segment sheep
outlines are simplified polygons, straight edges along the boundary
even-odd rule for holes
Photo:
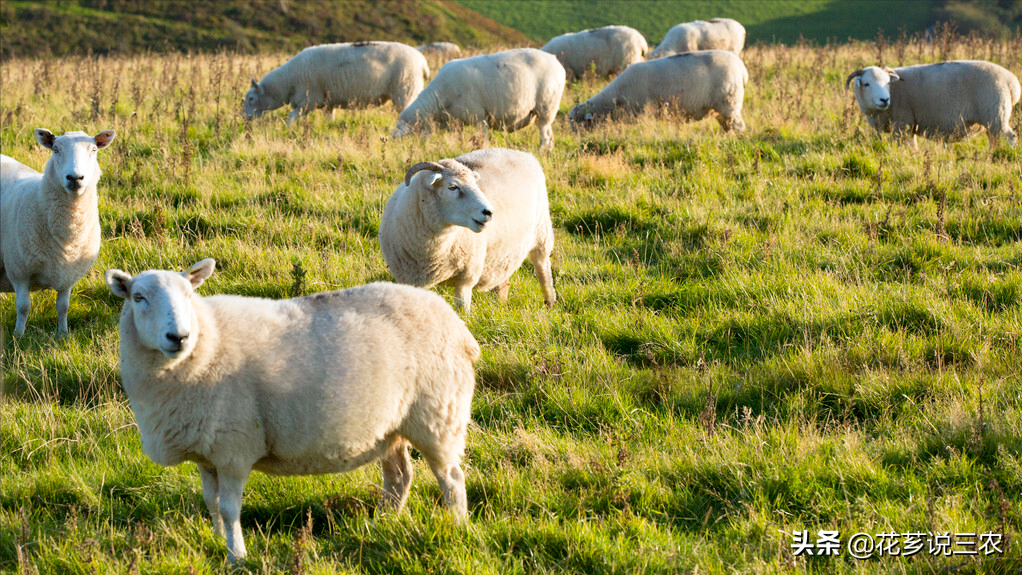
[[[506,301],[511,277],[527,256],[531,262],[543,291],[545,304],[551,307],[556,299],[551,273],[550,258],[554,241],[544,174],[541,165],[530,153],[492,147],[471,152],[454,159],[418,163],[411,167],[386,204],[380,223],[379,242],[387,266],[398,282],[429,288],[444,282],[455,286],[457,304],[469,313],[473,289],[493,291],[500,301]]]
[[[288,117],[288,125],[314,109],[353,108],[381,105],[390,100],[399,113],[421,92],[430,72],[425,57],[416,49],[400,43],[376,41],[319,45],[307,48],[279,67],[269,72],[258,82],[254,77],[243,102],[243,114],[247,122],[259,117],[264,113],[290,103],[293,109]]]
[[[480,347],[460,318],[442,298],[426,290],[389,283],[378,283],[296,299],[278,300],[227,295],[201,297],[194,292],[214,271],[215,260],[205,258],[183,273],[151,269],[134,277],[118,269],[109,270],[104,277],[111,292],[124,300],[119,327],[122,386],[128,396],[146,454],[157,464],[171,466],[188,460],[198,464],[204,499],[216,532],[225,534],[230,562],[247,556],[240,523],[242,490],[253,469],[275,475],[327,474],[353,470],[380,459],[383,473],[381,509],[401,510],[408,496],[413,472],[407,447],[412,444],[426,459],[440,486],[446,507],[458,520],[468,517],[464,475],[461,468],[474,385],[474,365],[480,357]]]
[[[456,44],[449,42],[436,42],[418,46],[417,49],[425,56],[431,67],[438,68],[448,61],[461,57],[461,48]]]
[[[564,34],[551,39],[541,50],[555,55],[565,69],[569,80],[582,78],[592,66],[597,77],[605,77],[619,73],[631,64],[644,60],[648,52],[648,46],[645,39],[639,31],[626,26],[607,26],[597,29],[590,29],[575,33]]]
[[[846,80],[846,90],[854,79],[853,93],[870,126],[881,132],[893,132],[902,136],[912,135],[912,146],[917,149],[917,134],[928,138],[958,141],[986,128],[991,149],[996,147],[1000,137],[1005,136],[1011,146],[1017,145],[1017,137],[1010,125],[1012,107],[1020,101],[1020,83],[1016,76],[1001,66],[985,61],[950,61],[933,64],[893,68],[870,66],[852,72]]]
[[[631,113],[640,113],[647,105],[666,105],[698,121],[713,111],[724,130],[744,131],[746,127],[741,115],[745,84],[748,80],[748,72],[740,59],[729,51],[710,50],[679,54],[666,58],[637,63],[627,68],[600,92],[585,102],[573,107],[568,116],[573,125],[588,126],[611,115],[614,110],[619,108]]]
[[[745,28],[735,20],[727,18],[714,18],[708,21],[700,20],[679,24],[670,29],[660,43],[650,54],[650,59],[668,57],[675,54],[703,50],[726,50],[732,52],[736,55],[740,55],[745,43],[746,33]]]
[[[469,124],[485,123],[491,128],[513,132],[536,123],[541,135],[541,151],[553,148],[553,125],[566,83],[565,71],[555,56],[536,49],[524,48],[450,61],[439,70],[433,80],[399,116],[393,136],[399,138],[414,132],[427,134],[435,123],[443,128],[454,121]]]
[[[15,335],[24,335],[31,306],[30,291],[48,288],[56,291],[57,333],[61,338],[69,333],[67,318],[72,286],[89,271],[100,252],[101,232],[98,211],[97,184],[102,173],[97,161],[97,151],[110,145],[116,135],[114,130],[103,130],[94,137],[79,131],[68,132],[58,137],[46,129],[35,129],[35,137],[51,154],[42,174],[6,155],[0,155],[0,292],[14,292],[16,308]]]

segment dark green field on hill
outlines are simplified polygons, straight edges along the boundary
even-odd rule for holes
[[[658,42],[670,27],[681,22],[718,17],[728,17],[738,20],[747,28],[748,42],[795,42],[801,37],[823,43],[829,39],[844,41],[850,38],[866,39],[875,37],[879,28],[888,36],[897,36],[901,28],[911,33],[923,30],[933,22],[935,2],[927,0],[883,2],[872,0],[775,0],[760,2],[737,0],[725,0],[713,2],[685,0],[634,0],[625,2],[613,0],[457,0],[462,4],[505,25],[520,30],[540,45],[553,36],[582,29],[614,24],[628,25],[639,30],[653,43]]]
[[[222,49],[246,52],[297,51],[311,44],[382,39],[415,45],[437,39],[450,40],[466,46],[488,46],[526,43],[524,35],[453,2],[442,0],[405,1],[401,0],[215,0],[64,0],[57,2],[43,1],[5,0],[0,6],[0,54],[30,56],[93,53],[97,54],[177,51],[210,52]]]
[[[923,33],[934,24],[948,22],[960,33],[977,32],[985,35],[1004,36],[1017,29],[1022,22],[1022,1],[1013,0],[968,2],[953,0],[715,0],[456,0],[461,4],[521,32],[540,44],[559,34],[612,24],[626,25],[639,29],[652,44],[658,42],[669,28],[681,22],[727,16],[741,22],[747,29],[749,42],[781,42],[791,44],[803,39],[821,44],[828,41],[867,40],[882,34],[889,38]]]

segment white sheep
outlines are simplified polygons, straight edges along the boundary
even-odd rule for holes
[[[35,129],[35,136],[39,143],[52,152],[42,174],[5,155],[0,155],[0,291],[15,293],[17,319],[14,334],[23,336],[31,306],[30,291],[49,288],[57,292],[56,305],[59,336],[68,334],[67,316],[72,286],[89,271],[99,253],[101,237],[98,209],[97,186],[101,173],[96,153],[110,144],[115,136],[114,130],[105,130],[92,137],[81,131],[68,132],[59,137],[44,129]]]
[[[741,60],[731,52],[716,50],[682,53],[631,65],[601,91],[587,101],[576,106],[569,112],[569,120],[576,125],[587,126],[610,116],[617,108],[632,114],[640,113],[648,106],[666,106],[698,121],[713,112],[724,130],[744,131],[746,127],[741,115],[745,84],[748,80],[748,72]]]
[[[545,303],[550,307],[556,299],[549,262],[554,240],[544,174],[541,165],[530,153],[493,147],[472,152],[453,159],[419,163],[411,167],[387,203],[381,218],[379,234],[380,247],[388,268],[399,282],[427,288],[443,283],[455,285],[457,303],[468,312],[473,290],[492,290],[502,302],[506,300],[511,276],[528,256],[543,290]]]
[[[439,482],[446,507],[459,519],[468,516],[462,460],[474,386],[474,364],[480,357],[480,347],[459,317],[442,298],[426,290],[389,283],[378,283],[296,299],[278,300],[225,295],[202,298],[193,291],[214,272],[215,261],[206,258],[184,273],[149,270],[134,277],[117,269],[105,273],[110,291],[124,300],[120,321],[120,364],[123,387],[135,416],[145,452],[156,463],[167,466],[193,460],[199,467],[204,499],[218,533],[225,532],[230,562],[247,555],[240,525],[242,490],[253,469],[280,476],[346,472],[381,459],[383,475],[382,507],[401,510],[408,495],[413,471],[407,445],[413,445],[424,457]]]
[[[991,149],[1003,135],[1013,147],[1017,144],[1017,137],[1010,125],[1012,107],[1020,101],[1020,83],[1016,76],[1001,66],[985,61],[950,61],[933,64],[911,66],[893,69],[871,66],[852,72],[846,80],[845,88],[854,80],[853,92],[861,110],[870,125],[878,131],[912,136],[912,145],[917,148],[916,135],[956,142],[986,127]]]
[[[271,110],[289,104],[294,108],[288,117],[288,124],[318,108],[360,108],[379,105],[391,101],[399,113],[421,92],[430,72],[425,57],[416,49],[400,43],[376,41],[319,45],[307,48],[279,67],[269,72],[259,81],[253,78],[243,103],[243,114],[246,120],[252,120]]]
[[[418,46],[417,49],[425,56],[431,67],[438,68],[448,61],[461,57],[461,48],[456,44],[449,42],[436,42]]]
[[[739,22],[728,18],[714,18],[707,21],[700,20],[679,24],[670,29],[662,40],[650,54],[650,59],[667,57],[675,54],[703,50],[726,50],[732,52],[736,55],[740,55],[746,39],[746,30]]]
[[[439,70],[434,78],[411,104],[400,114],[393,136],[397,138],[413,133],[427,134],[435,124],[443,128],[454,122],[469,124],[486,123],[490,128],[513,132],[536,123],[540,131],[541,149],[548,150],[553,147],[553,123],[558,111],[566,80],[565,70],[553,55],[532,48],[524,48],[450,61]]]
[[[604,27],[560,35],[550,40],[541,50],[555,55],[567,72],[569,80],[582,78],[588,70],[593,69],[596,76],[605,77],[619,73],[631,64],[642,61],[648,53],[647,42],[640,32],[627,26],[606,26]]]

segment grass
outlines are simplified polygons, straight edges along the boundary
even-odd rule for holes
[[[253,474],[241,513],[253,572],[692,573],[1018,572],[1022,561],[1018,538],[1022,509],[1022,370],[1022,170],[1018,148],[989,150],[984,136],[953,144],[922,141],[918,151],[870,131],[841,83],[849,71],[879,58],[893,65],[962,57],[991,59],[1022,73],[1022,42],[950,38],[931,44],[853,44],[821,48],[758,46],[742,54],[752,77],[746,93],[747,135],[723,136],[716,122],[684,123],[657,113],[579,134],[558,119],[554,152],[543,157],[557,237],[554,264],[559,303],[547,311],[527,263],[515,276],[507,304],[478,296],[467,323],[482,345],[466,464],[471,521],[460,527],[440,512],[438,487],[419,458],[407,514],[374,517],[380,474],[374,465],[347,475],[289,478]],[[227,549],[208,526],[194,464],[161,469],[145,457],[118,377],[117,326],[120,303],[102,283],[104,270],[181,269],[206,256],[218,259],[218,271],[200,291],[280,298],[390,279],[375,240],[382,207],[409,165],[490,145],[537,150],[535,129],[509,135],[470,127],[421,139],[388,140],[396,116],[390,107],[314,115],[288,129],[283,109],[247,126],[237,109],[247,83],[289,56],[222,55],[6,59],[0,65],[0,149],[40,169],[48,156],[32,139],[32,128],[118,130],[116,141],[101,153],[100,213],[104,241],[99,261],[72,294],[69,338],[57,341],[53,292],[36,294],[26,336],[13,339],[14,297],[0,297],[3,401],[0,414],[0,571],[23,573],[222,573]],[[1005,535],[1004,555],[856,559],[792,555],[793,531],[868,532],[995,532]],[[599,90],[601,82],[571,85],[561,112]]]
[[[455,3],[443,0],[402,1],[330,0],[274,1],[220,0],[214,1],[149,0],[142,2],[95,0],[63,0],[57,1],[6,0],[0,8],[0,54],[23,56],[83,54],[130,54],[150,52],[214,52],[225,49],[240,52],[260,53],[282,51],[296,52],[312,44],[380,39],[404,42],[412,45],[441,40],[472,46],[483,46],[526,41],[521,33],[501,25]]]
[[[940,0],[904,0],[893,2],[879,2],[872,0],[773,0],[766,3],[743,0],[723,0],[711,2],[702,0],[557,0],[457,0],[461,4],[510,27],[519,30],[539,45],[559,34],[608,25],[626,25],[636,28],[652,43],[659,42],[670,27],[682,22],[719,17],[731,17],[742,23],[747,29],[747,43],[782,42],[791,44],[803,39],[824,43],[830,40],[845,41],[850,38],[865,40],[876,38],[879,30],[889,38],[897,37],[903,29],[909,35],[922,32],[935,21]],[[987,15],[989,8],[976,5],[970,9],[979,15]]]

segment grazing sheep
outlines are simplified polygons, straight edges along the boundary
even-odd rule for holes
[[[486,123],[490,128],[513,132],[536,123],[541,135],[541,149],[548,150],[553,147],[553,125],[565,86],[565,70],[553,55],[535,49],[525,48],[455,60],[444,65],[429,84],[400,115],[393,136],[398,138],[414,132],[427,134],[434,123],[443,128],[455,121],[468,124]]]
[[[703,50],[726,50],[732,52],[736,55],[740,55],[745,43],[746,33],[745,28],[735,20],[727,18],[714,18],[708,21],[700,20],[679,24],[670,29],[660,43],[650,54],[650,59],[668,57],[675,54]]]
[[[268,73],[258,82],[254,78],[242,104],[245,120],[252,120],[271,110],[289,104],[294,108],[288,117],[288,124],[318,108],[358,108],[381,105],[390,99],[399,113],[421,92],[426,79],[430,73],[425,57],[416,49],[397,42],[360,42],[322,45],[307,48],[284,64]]]
[[[200,297],[193,292],[213,273],[215,261],[206,258],[184,273],[150,270],[135,277],[116,269],[105,273],[110,291],[124,299],[120,323],[120,363],[123,387],[135,416],[145,452],[156,463],[168,466],[191,460],[199,466],[204,499],[218,533],[225,532],[230,562],[247,555],[240,525],[242,490],[252,470],[278,475],[326,474],[352,470],[379,459],[383,465],[382,506],[401,510],[408,495],[413,471],[407,447],[410,443],[424,456],[440,485],[446,506],[458,519],[468,516],[462,460],[480,347],[459,317],[443,299],[425,290],[386,282],[281,301],[237,296]]]
[[[44,129],[35,129],[35,136],[39,143],[52,151],[42,174],[5,155],[0,155],[0,291],[15,293],[17,319],[14,334],[23,336],[31,306],[30,291],[47,288],[57,291],[56,304],[59,336],[68,334],[67,315],[72,286],[87,273],[98,256],[101,238],[98,210],[97,184],[102,172],[96,159],[98,150],[107,147],[115,138],[115,130],[105,130],[92,137],[83,132],[68,132],[59,137]]]
[[[717,119],[725,131],[733,129],[740,132],[745,130],[745,124],[741,116],[745,84],[748,80],[748,72],[740,59],[729,51],[711,50],[679,54],[666,58],[637,63],[627,68],[600,92],[585,102],[574,107],[568,115],[573,124],[586,126],[610,116],[614,110],[621,109],[633,114],[641,112],[647,105],[668,106],[696,120],[700,120],[710,113],[715,111]]]
[[[1017,145],[1017,137],[1010,125],[1012,107],[1020,101],[1020,84],[1018,78],[1005,68],[986,61],[951,61],[925,65],[917,65],[893,69],[870,66],[851,73],[846,80],[846,90],[854,78],[853,93],[870,126],[879,131],[912,136],[913,147],[917,147],[916,135],[950,141],[960,140],[986,127],[991,148],[996,147],[1000,137],[1005,136],[1011,146]]]
[[[554,236],[549,213],[545,177],[539,162],[530,154],[509,149],[494,148],[474,151],[456,158],[417,164],[411,167],[387,203],[380,223],[379,240],[382,253],[389,269],[399,282],[428,288],[444,282],[455,286],[457,303],[468,313],[473,290],[493,290],[501,301],[506,300],[511,277],[527,256],[543,289],[545,303],[550,307],[556,300],[550,265]]]
[[[461,48],[456,44],[449,42],[437,42],[418,46],[417,48],[426,58],[430,66],[437,69],[448,61],[461,57]]]
[[[619,73],[631,64],[642,61],[648,53],[648,47],[645,39],[639,31],[626,26],[606,26],[601,28],[560,35],[551,40],[540,49],[556,56],[566,71],[569,80],[582,78],[586,72],[592,68],[598,77],[605,77]]]

